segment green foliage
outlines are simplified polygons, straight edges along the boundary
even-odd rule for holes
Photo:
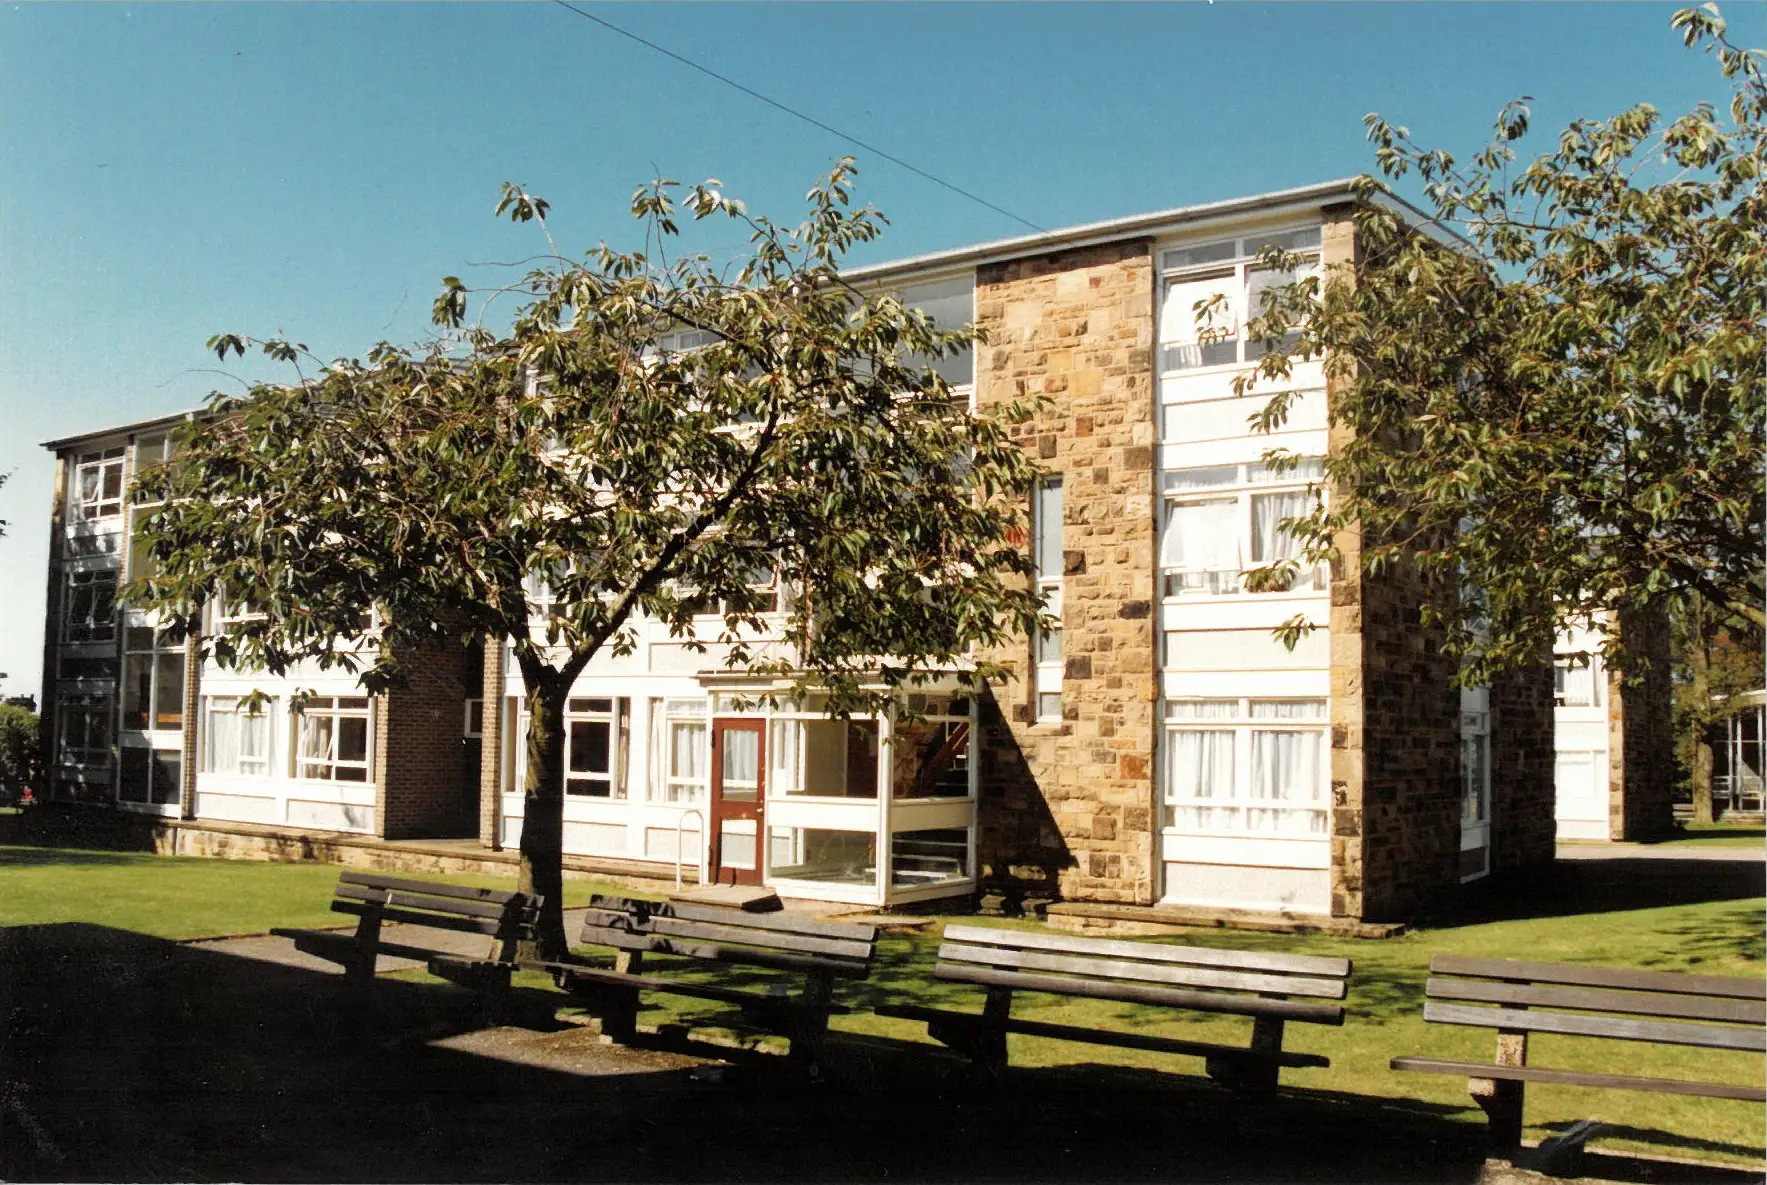
[[[144,478],[139,498],[162,504],[142,530],[158,572],[125,591],[132,603],[192,622],[201,603],[223,595],[262,612],[203,645],[224,663],[282,671],[301,658],[360,671],[366,687],[384,688],[422,645],[508,637],[528,693],[531,727],[523,854],[557,884],[563,697],[596,653],[629,653],[645,616],[695,646],[729,643],[729,665],[826,693],[832,713],[876,710],[929,671],[966,667],[972,652],[1037,626],[1040,602],[1028,584],[1029,558],[1008,540],[1024,528],[1035,466],[1008,437],[1023,407],[995,416],[972,413],[927,362],[971,341],[971,332],[945,332],[892,296],[855,290],[838,271],[845,251],[880,234],[882,216],[851,205],[852,163],[844,160],[808,193],[809,217],[792,230],[748,213],[712,181],[686,189],[666,179],[638,189],[631,210],[646,232],[644,251],[595,250],[578,263],[557,255],[504,290],[521,302],[507,335],[467,322],[471,291],[451,276],[436,303],[437,337],[412,349],[381,343],[367,357],[320,364],[304,346],[221,334],[210,342],[219,357],[255,346],[296,366],[296,381],[213,400],[209,416],[185,430],[174,465]],[[752,250],[738,268],[673,248],[684,223],[713,217],[745,225]],[[763,646],[755,575],[772,569],[785,596],[784,645]],[[508,185],[497,210],[545,230],[546,202]],[[361,614],[380,608],[379,645],[360,645]]]
[[[1415,144],[1408,131],[1372,114],[1367,122],[1381,176],[1359,179],[1358,252],[1352,264],[1271,292],[1248,333],[1271,346],[1303,316],[1299,354],[1326,359],[1333,425],[1352,431],[1326,464],[1332,502],[1292,525],[1308,546],[1302,565],[1335,555],[1338,531],[1360,527],[1363,563],[1375,573],[1406,560],[1434,585],[1425,620],[1442,626],[1470,681],[1494,670],[1534,661],[1559,625],[1691,594],[1759,626],[1762,622],[1763,417],[1767,415],[1767,206],[1767,92],[1760,51],[1734,48],[1715,7],[1675,15],[1688,44],[1713,50],[1734,91],[1727,118],[1708,104],[1668,123],[1646,103],[1606,120],[1573,122],[1549,150],[1523,163],[1516,147],[1528,133],[1529,109],[1520,101],[1503,109],[1492,140],[1467,163]],[[1239,387],[1282,384],[1291,360],[1275,349]],[[1389,185],[1416,172],[1428,213],[1409,218]],[[1277,393],[1255,421],[1266,428],[1283,422],[1291,396]],[[1608,656],[1624,666],[1623,637]]]
[[[0,799],[16,799],[25,786],[37,786],[37,776],[40,771],[40,717],[24,705],[0,702]]]

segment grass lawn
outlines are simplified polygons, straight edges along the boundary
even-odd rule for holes
[[[1760,823],[1729,823],[1721,820],[1711,824],[1685,823],[1678,836],[1652,846],[1691,847],[1730,847],[1762,849],[1767,839],[1767,832]]]
[[[309,927],[335,925],[350,921],[328,909],[340,867],[334,865],[155,856],[150,853],[0,845],[0,926],[81,921],[171,939],[267,932],[273,926]],[[419,878],[476,886],[513,888],[513,878],[426,874]],[[565,905],[581,904],[599,887],[588,881],[565,881]]]

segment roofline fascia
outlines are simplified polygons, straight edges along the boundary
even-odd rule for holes
[[[59,452],[67,448],[106,437],[139,432],[162,426],[170,427],[178,423],[192,421],[206,412],[206,408],[198,407],[149,419],[118,425],[43,442],[40,447],[53,452]]]

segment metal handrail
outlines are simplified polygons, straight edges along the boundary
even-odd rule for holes
[[[676,834],[675,888],[678,892],[682,887],[682,847],[683,827],[687,816],[692,815],[699,824],[699,832],[701,839],[699,857],[697,865],[699,885],[704,885],[708,876],[706,861],[707,851],[705,818],[698,808],[687,808],[678,814]]]

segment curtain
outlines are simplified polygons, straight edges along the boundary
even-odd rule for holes
[[[1303,489],[1253,496],[1252,501],[1253,535],[1252,556],[1255,563],[1263,563],[1299,557],[1303,549],[1300,541],[1279,525],[1283,519],[1303,516],[1310,511],[1310,497]]]
[[[801,722],[789,720],[774,720],[770,726],[768,783],[769,791],[773,795],[802,793],[804,789],[800,776],[798,759],[802,729]]]
[[[300,777],[328,777],[328,764],[332,755],[333,717],[320,715],[303,712],[299,716],[297,753],[303,760],[311,760],[315,764],[302,764]]]
[[[1161,566],[1193,572],[1229,572],[1237,574],[1244,566],[1240,558],[1237,499],[1219,499],[1201,502],[1172,504],[1168,510],[1161,550]]]
[[[1160,334],[1163,345],[1162,369],[1170,371],[1238,361],[1237,337],[1238,327],[1239,280],[1234,272],[1223,275],[1168,285],[1161,310]],[[1197,303],[1210,300],[1218,294],[1226,298],[1214,306],[1199,325]],[[1211,340],[1205,342],[1198,340],[1205,335]]]
[[[1252,799],[1310,805],[1320,799],[1320,768],[1319,753],[1322,734],[1315,732],[1254,731],[1251,739]]]
[[[230,704],[223,706],[212,704],[208,714],[208,756],[207,767],[211,772],[232,774],[240,772],[240,738],[241,718]]]

